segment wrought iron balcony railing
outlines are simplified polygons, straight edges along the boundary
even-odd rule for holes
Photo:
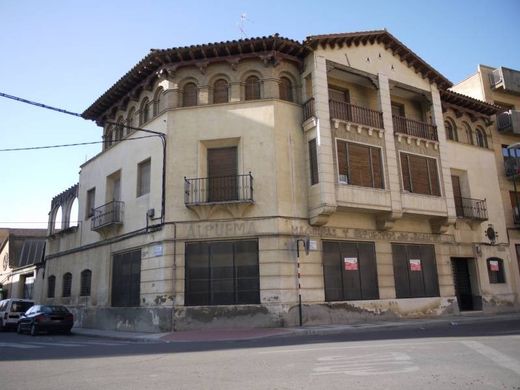
[[[456,213],[457,217],[461,218],[465,218],[477,220],[484,221],[488,219],[487,206],[486,200],[475,199],[460,197],[455,197],[455,203]]]
[[[124,208],[124,202],[120,201],[112,201],[93,210],[93,215],[91,221],[91,230],[95,231],[116,224],[123,224]]]
[[[197,178],[185,179],[185,205],[192,205],[239,202],[253,202],[253,178],[250,172],[247,174],[217,177]]]
[[[394,133],[400,133],[420,138],[428,139],[429,140],[438,141],[438,137],[437,130],[436,126],[427,123],[406,118],[401,116],[393,115],[393,119]]]
[[[329,102],[330,115],[331,119],[338,119],[378,128],[383,129],[383,119],[382,112],[359,106],[344,102],[334,100],[330,99]]]
[[[314,98],[312,97],[307,100],[307,101],[303,103],[303,121],[305,121],[315,115],[314,100]]]

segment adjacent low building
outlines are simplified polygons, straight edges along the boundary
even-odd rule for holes
[[[512,270],[494,155],[492,127],[499,107],[449,91],[450,82],[387,31],[312,36],[301,42],[274,36],[152,51],[82,113],[103,127],[104,150],[81,166],[79,184],[52,199],[45,269],[41,271],[43,302],[65,304],[74,309],[80,326],[125,330],[164,331],[213,326],[285,326],[362,321],[369,319],[444,315],[466,310],[502,311],[514,308],[518,297],[508,275]],[[79,203],[79,226],[70,228],[70,206],[77,196]],[[56,231],[54,218],[61,207],[64,224]],[[472,142],[461,142],[464,133],[452,129],[466,126]]]

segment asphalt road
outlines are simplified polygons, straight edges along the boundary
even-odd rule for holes
[[[498,320],[472,324],[448,324],[390,329],[357,330],[335,335],[281,337],[246,341],[190,343],[137,342],[78,336],[44,335],[33,337],[12,332],[0,333],[0,390],[19,389],[157,389],[368,389],[520,389],[520,320]]]

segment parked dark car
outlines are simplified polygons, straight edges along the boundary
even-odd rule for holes
[[[73,324],[73,315],[65,306],[51,305],[34,305],[20,317],[17,326],[17,333],[29,332],[31,336],[36,336],[40,331],[55,332],[63,332],[69,335]]]

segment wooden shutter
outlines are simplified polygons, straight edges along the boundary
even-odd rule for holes
[[[254,76],[250,76],[246,79],[245,86],[245,100],[251,100],[260,99],[260,83],[258,77]]]
[[[409,166],[411,178],[412,188],[412,192],[422,194],[430,194],[430,183],[428,171],[428,164],[425,158],[413,155],[409,155]]]
[[[375,299],[379,299],[379,293],[377,271],[377,265],[375,249],[375,244],[370,242],[357,242],[358,252],[358,258],[360,274],[361,296],[363,300]]]
[[[408,155],[404,153],[400,153],[401,166],[401,170],[403,181],[403,189],[407,191],[412,191],[411,185],[411,181],[409,165]]]
[[[435,249],[433,245],[419,245],[421,256],[424,288],[424,292],[425,296],[430,297],[435,297],[440,296],[438,276],[437,270],[435,253]]]
[[[328,91],[329,95],[329,99],[332,100],[339,102],[349,103],[350,99],[349,92],[348,90],[343,90],[329,87]]]
[[[112,282],[112,306],[117,307],[125,307],[140,306],[140,283],[141,261],[141,250],[136,250],[134,251],[114,255],[113,261]]]
[[[292,83],[291,82],[287,77],[283,77],[280,79],[279,88],[279,95],[280,99],[289,101],[293,101]]]
[[[396,294],[396,298],[407,298],[411,297],[410,288],[408,265],[407,253],[405,245],[397,244],[392,244],[393,269],[394,273],[395,288]]]
[[[384,188],[384,182],[383,178],[384,176],[383,172],[382,163],[381,148],[371,148],[371,160],[373,179],[373,188]]]
[[[218,103],[227,103],[229,99],[229,88],[228,83],[225,79],[220,79],[215,82],[214,86],[213,97],[213,103],[217,104]]]
[[[458,176],[452,175],[451,177],[455,203],[456,213],[457,216],[462,217],[464,216],[464,213],[462,197],[460,183],[460,179]]]
[[[370,148],[366,146],[353,143],[349,143],[347,152],[348,154],[348,169],[350,176],[349,184],[350,184],[368,187],[372,187],[372,178],[370,152]]]
[[[212,202],[219,201],[225,201],[236,200],[238,196],[237,163],[237,147],[228,147],[224,148],[208,149],[207,153],[208,161],[208,201]]]
[[[210,278],[209,255],[209,244],[204,242],[198,242],[196,243],[187,243],[185,249],[186,253],[185,268],[186,268],[185,275],[186,279],[185,284],[185,303],[187,306],[208,305],[210,302]]]
[[[198,95],[197,86],[193,83],[188,83],[184,86],[183,91],[183,105],[184,107],[193,106],[197,105],[197,93]]]
[[[333,242],[323,241],[323,269],[325,293],[325,301],[329,302],[334,301],[339,301],[343,300],[343,290],[342,269],[341,265],[342,261],[338,242]]]
[[[308,142],[309,148],[309,157],[310,169],[311,181],[311,185],[317,184],[319,182],[318,165],[317,156],[317,152],[316,139],[313,139]]]
[[[441,195],[440,188],[439,178],[436,160],[431,158],[425,158],[428,164],[428,168],[430,184],[430,190],[429,194],[439,196]]]

